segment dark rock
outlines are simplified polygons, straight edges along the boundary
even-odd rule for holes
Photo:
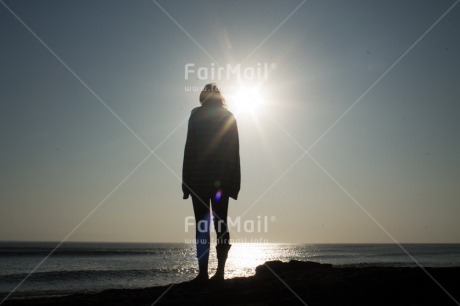
[[[262,265],[256,266],[256,277],[273,276],[274,273],[279,274],[283,274],[295,272],[303,275],[304,274],[310,272],[315,271],[332,268],[332,264],[323,264],[315,262],[307,261],[302,261],[292,260],[288,263],[277,260],[275,261],[270,261],[266,262]]]
[[[217,305],[221,306],[228,305],[351,305],[457,305],[460,298],[460,286],[458,286],[458,277],[460,273],[460,267],[440,268],[425,268],[367,267],[334,267],[330,265],[311,262],[291,261],[287,263],[279,261],[270,261],[256,268],[256,275],[251,277],[243,277],[226,280],[222,283],[199,286],[186,282],[165,286],[140,289],[129,289],[107,290],[99,293],[87,294],[76,294],[64,297],[55,297],[34,299],[8,300],[1,306],[14,305],[18,306],[33,305],[55,306],[106,305],[114,306],[129,305],[137,306],[146,305]]]

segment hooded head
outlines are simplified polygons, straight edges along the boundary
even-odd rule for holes
[[[203,106],[212,105],[224,107],[226,107],[226,101],[224,97],[220,91],[215,83],[211,83],[206,85],[205,85],[201,93],[199,98],[200,102]]]

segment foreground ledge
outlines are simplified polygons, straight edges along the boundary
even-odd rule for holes
[[[457,282],[460,275],[460,267],[436,268],[425,268],[395,267],[337,267],[327,264],[291,260],[290,262],[270,261],[257,267],[255,276],[229,279],[220,284],[195,285],[188,282],[170,285],[140,289],[115,289],[89,294],[76,294],[60,297],[13,300],[8,300],[3,305],[63,305],[68,306],[79,305],[152,305],[156,300],[158,305],[323,305],[458,305],[455,301],[460,301],[460,287]],[[426,272],[430,274],[436,281],[431,278]]]

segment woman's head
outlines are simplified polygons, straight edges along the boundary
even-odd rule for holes
[[[204,105],[217,105],[222,107],[226,107],[226,101],[224,97],[220,91],[215,83],[211,83],[205,85],[200,95],[199,99],[201,104]]]

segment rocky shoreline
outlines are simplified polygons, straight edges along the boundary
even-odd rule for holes
[[[141,289],[117,289],[88,294],[76,294],[60,297],[12,300],[5,301],[2,305],[63,305],[67,306],[94,305],[248,305],[437,305],[457,305],[460,300],[460,287],[457,280],[460,275],[460,267],[432,268],[424,268],[394,267],[336,267],[331,265],[290,260],[290,262],[271,261],[257,267],[255,276],[229,279],[219,284],[210,283],[203,285],[198,285],[188,282]]]

